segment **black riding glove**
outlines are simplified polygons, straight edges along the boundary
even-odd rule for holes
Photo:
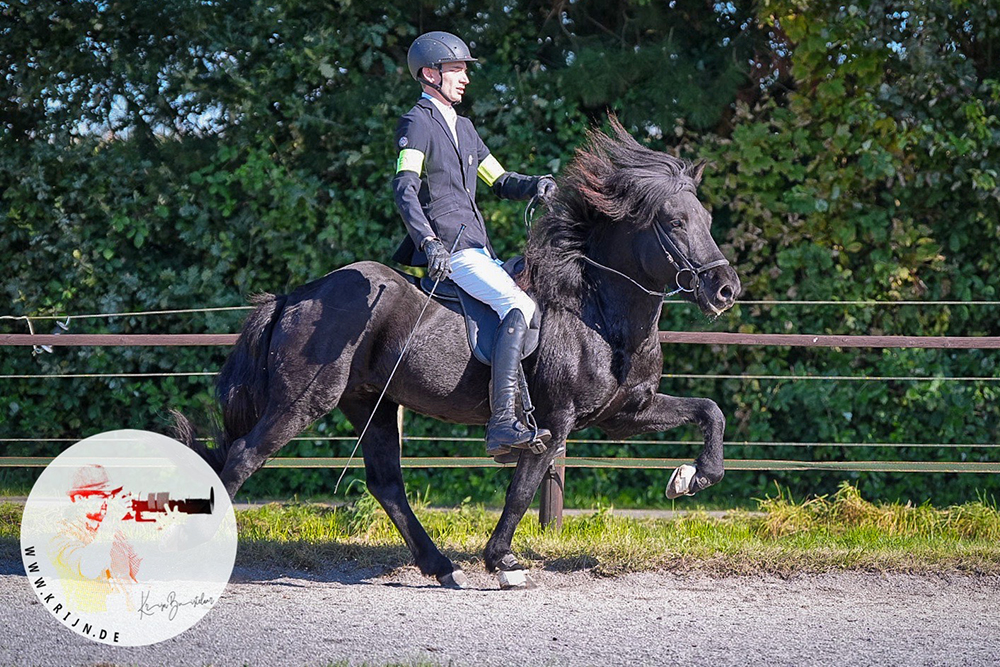
[[[437,238],[432,238],[425,241],[423,245],[423,250],[427,257],[428,261],[428,269],[427,274],[431,279],[436,281],[446,279],[451,273],[450,253],[445,247],[443,242]]]
[[[539,178],[536,188],[536,196],[548,207],[554,199],[558,191],[555,179],[550,174]]]

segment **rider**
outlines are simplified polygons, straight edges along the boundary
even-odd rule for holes
[[[475,202],[477,174],[500,198],[523,200],[537,194],[545,202],[556,190],[552,176],[528,176],[505,170],[487,148],[470,120],[457,114],[453,106],[461,102],[469,80],[467,64],[476,61],[465,42],[450,33],[437,31],[420,35],[408,50],[407,63],[411,75],[423,88],[422,98],[401,118],[395,135],[399,153],[393,187],[395,202],[409,233],[392,258],[402,264],[428,267],[428,275],[435,280],[450,277],[462,290],[496,310],[501,322],[492,356],[491,417],[487,425],[486,455],[498,457],[509,453],[512,448],[527,448],[535,441],[545,442],[552,436],[547,429],[532,429],[518,418],[515,410],[522,349],[528,328],[536,317],[536,304],[505,272],[490,243],[483,218]],[[465,228],[452,254],[451,249],[463,224]]]

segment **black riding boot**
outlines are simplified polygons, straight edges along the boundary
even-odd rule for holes
[[[517,419],[516,404],[519,386],[518,379],[522,349],[527,331],[527,325],[520,310],[514,308],[501,322],[492,355],[492,378],[490,396],[492,415],[487,425],[486,442],[487,455],[496,457],[507,453],[513,448],[529,448],[536,440],[543,444],[551,438],[551,433],[545,429],[534,429]]]

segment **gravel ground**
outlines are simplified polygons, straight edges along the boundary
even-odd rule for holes
[[[221,601],[198,625],[173,640],[142,648],[112,648],[82,639],[58,624],[37,601],[18,563],[0,562],[0,665],[103,664],[169,665],[323,665],[345,661],[355,664],[514,665],[796,665],[996,665],[1000,660],[1000,577],[847,573],[801,576],[788,579],[644,573],[614,578],[596,578],[587,573],[534,572],[539,589],[500,592],[494,578],[484,572],[469,572],[474,590],[444,590],[409,567],[388,575],[351,568],[305,573],[238,568]]]

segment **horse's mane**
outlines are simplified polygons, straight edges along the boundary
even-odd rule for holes
[[[586,144],[579,149],[560,181],[558,193],[547,214],[540,219],[532,230],[525,253],[529,287],[538,301],[558,307],[571,308],[578,306],[586,287],[583,283],[583,256],[595,231],[607,224],[648,225],[667,198],[685,189],[694,190],[701,166],[643,146],[628,133],[612,113],[609,117],[612,135],[588,129]]]

